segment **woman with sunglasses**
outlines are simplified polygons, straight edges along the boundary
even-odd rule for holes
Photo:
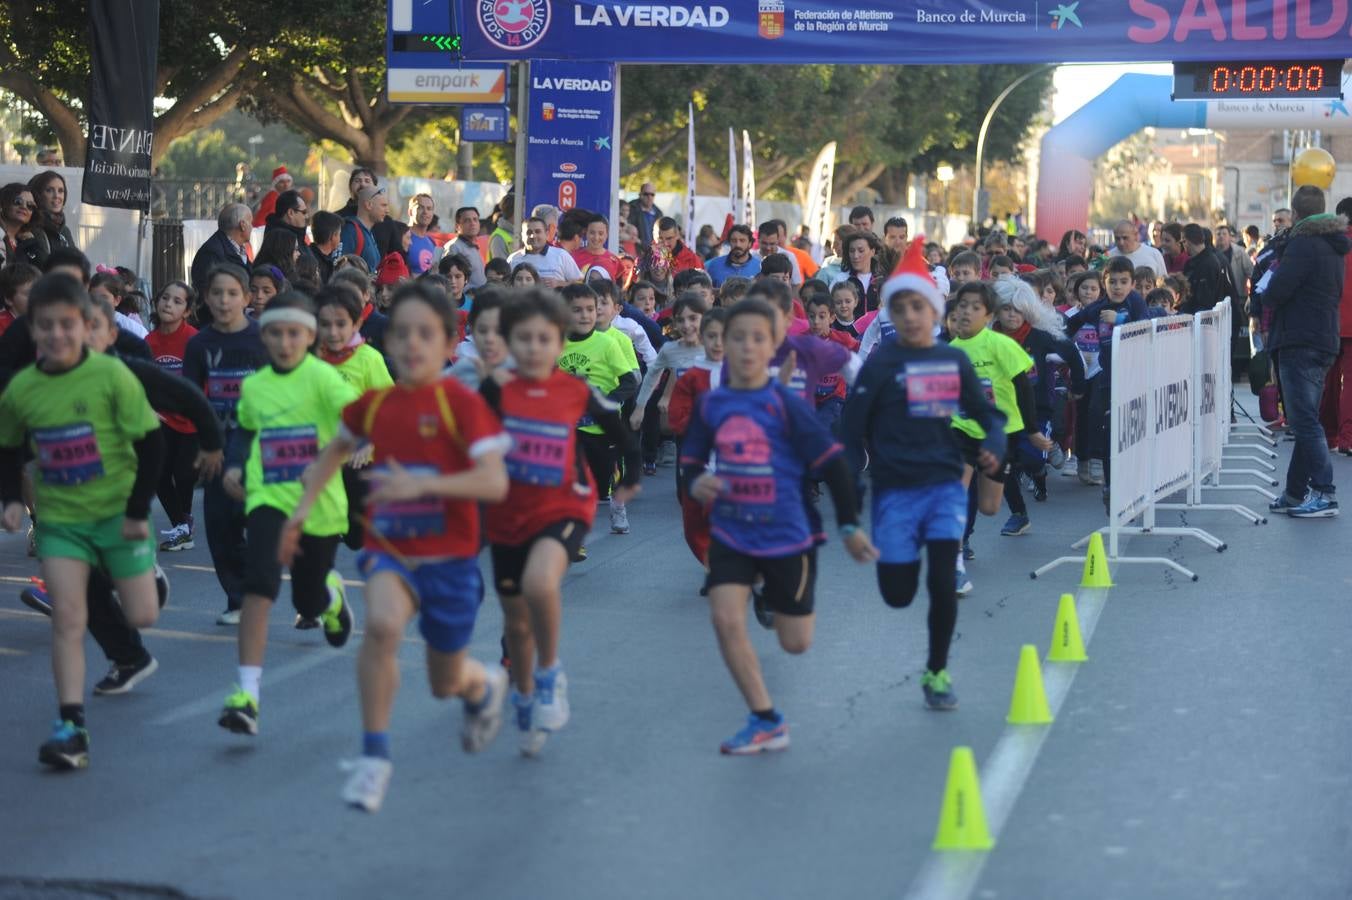
[[[0,188],[0,231],[3,235],[3,245],[0,249],[0,265],[8,265],[22,258],[20,247],[33,239],[33,220],[37,209],[32,192],[26,184],[15,182]]]
[[[58,172],[49,170],[36,174],[28,183],[29,190],[36,203],[37,209],[30,223],[33,239],[25,245],[22,251],[30,263],[42,269],[53,249],[61,247],[76,247],[72,234],[66,223],[64,211],[67,201],[67,187],[63,176]]]

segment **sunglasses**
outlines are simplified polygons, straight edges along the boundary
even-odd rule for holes
[[[26,203],[20,199],[21,200],[15,200],[13,204],[16,208],[26,209],[32,212],[36,211],[38,208],[34,203],[30,202]]]
[[[643,192],[640,196],[647,197],[655,197],[655,193],[653,192]]]

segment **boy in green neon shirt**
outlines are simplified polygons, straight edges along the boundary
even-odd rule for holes
[[[301,293],[291,292],[275,297],[260,318],[261,336],[271,363],[243,380],[237,414],[240,430],[233,436],[223,484],[228,493],[245,502],[248,542],[244,600],[239,629],[239,685],[226,701],[218,724],[235,733],[257,735],[260,685],[267,638],[267,619],[281,586],[282,568],[277,552],[285,523],[302,499],[304,472],[337,433],[342,409],[359,395],[332,366],[308,354],[318,327],[312,301]],[[291,567],[292,599],[299,621],[319,619],[330,646],[344,646],[354,623],[338,573],[332,569],[338,543],[347,528],[347,500],[341,480],[328,482],[309,513],[300,542],[301,552]]]

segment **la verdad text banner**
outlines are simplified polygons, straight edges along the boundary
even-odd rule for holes
[[[728,0],[699,3],[597,2],[593,0],[450,0],[466,60],[572,59],[659,63],[734,63],[973,64],[1002,63],[1296,60],[1352,56],[1352,5],[1344,0],[935,0],[811,0]]]

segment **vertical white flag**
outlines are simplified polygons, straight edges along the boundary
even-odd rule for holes
[[[736,162],[735,133],[733,128],[729,127],[728,131],[729,145],[729,167],[728,171],[729,189],[729,213],[732,217],[734,224],[737,220],[738,204],[737,200],[738,190],[738,184]]]
[[[748,131],[743,130],[743,180],[742,184],[743,202],[743,211],[742,222],[755,230],[757,226],[756,217],[756,193],[754,173],[754,165],[751,142]]]
[[[836,150],[836,142],[832,142],[823,147],[815,161],[811,172],[807,196],[807,211],[804,222],[811,230],[811,240],[823,245],[827,243],[825,236],[830,218]]]
[[[688,106],[689,117],[688,138],[688,170],[686,200],[686,207],[685,244],[693,247],[696,241],[695,222],[696,174],[696,156],[694,110],[692,102]]]

